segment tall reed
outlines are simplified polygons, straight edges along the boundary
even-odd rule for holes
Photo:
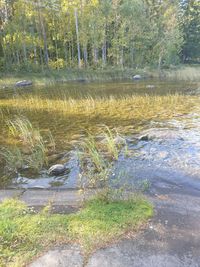
[[[112,169],[113,161],[118,159],[119,154],[122,148],[126,143],[125,139],[121,137],[120,138],[121,143],[119,145],[119,136],[116,131],[111,131],[108,126],[104,126],[101,134],[100,135],[100,141],[89,133],[87,139],[83,141],[78,151],[80,167],[81,171],[80,176],[82,180],[80,181],[90,186],[95,187],[101,186],[105,187],[109,187],[109,180],[111,173]]]
[[[1,154],[5,161],[7,166],[8,170],[18,172],[20,169],[29,168],[33,169],[35,171],[39,171],[43,166],[48,164],[48,159],[47,155],[48,151],[46,140],[42,136],[39,129],[33,127],[31,123],[27,118],[23,117],[17,117],[13,120],[9,120],[7,123],[8,129],[8,133],[14,142],[14,146],[4,148],[1,150]],[[49,139],[47,144],[52,143],[51,146],[52,149],[55,149],[55,144],[53,138],[50,133],[48,136]]]

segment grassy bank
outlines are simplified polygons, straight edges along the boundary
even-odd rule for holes
[[[97,70],[89,69],[74,69],[52,70],[44,70],[40,72],[26,72],[26,71],[7,73],[0,73],[0,87],[14,86],[16,82],[20,80],[29,80],[33,81],[34,85],[46,85],[58,83],[64,83],[70,81],[90,81],[88,82],[97,81],[107,81],[119,79],[132,79],[133,75],[139,74],[143,77],[148,78],[161,78],[183,80],[190,80],[188,81],[200,80],[200,66],[181,65],[181,66],[172,67],[168,69],[164,69],[161,71],[155,68],[151,68],[147,67],[142,69],[132,69],[128,68],[120,69],[110,67],[106,69],[95,69]]]
[[[176,68],[173,68],[168,70],[164,70],[163,73],[163,77],[165,77],[167,79],[179,80],[188,81],[200,81],[200,67],[199,65],[195,66],[185,66],[183,65]]]
[[[111,68],[107,69],[101,69],[95,70],[87,69],[89,70],[83,69],[79,69],[51,70],[47,70],[36,73],[32,72],[24,72],[4,73],[0,73],[0,87],[6,86],[10,86],[14,85],[17,81],[22,80],[29,80],[33,81],[34,85],[47,85],[57,83],[63,83],[69,81],[107,81],[119,79],[131,79],[133,75],[138,74],[145,76],[154,74],[145,70],[126,69],[122,69]]]
[[[152,207],[143,197],[134,197],[127,200],[105,200],[96,197],[86,203],[82,209],[77,214],[67,215],[51,214],[51,206],[47,207],[40,212],[36,213],[27,207],[24,203],[14,199],[7,200],[0,204],[0,266],[12,267],[21,267],[25,265],[44,250],[53,245],[70,242],[77,242],[82,245],[85,255],[87,255],[96,249],[104,246],[113,241],[117,240],[129,231],[136,231],[153,215]]]

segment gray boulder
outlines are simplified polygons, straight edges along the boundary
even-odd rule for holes
[[[17,87],[21,87],[30,86],[33,84],[32,81],[28,80],[24,80],[16,82],[15,86]]]
[[[133,80],[138,80],[142,79],[141,75],[134,75],[133,78]]]
[[[66,167],[62,164],[56,164],[52,166],[51,166],[48,171],[49,176],[50,175],[54,175],[56,176],[64,174],[66,170]]]

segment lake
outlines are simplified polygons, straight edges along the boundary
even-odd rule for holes
[[[200,170],[199,163],[200,145],[200,82],[187,82],[160,80],[148,80],[132,81],[128,80],[102,83],[88,83],[74,82],[37,87],[15,88],[8,88],[0,91],[0,140],[1,150],[21,147],[21,140],[14,138],[9,129],[9,122],[21,118],[28,120],[45,138],[50,132],[55,144],[55,151],[48,154],[48,163],[35,173],[29,167],[11,172],[6,166],[5,158],[0,156],[0,180],[1,187],[14,188],[76,188],[79,171],[77,156],[75,152],[80,142],[89,134],[96,136],[100,135],[103,127],[107,126],[111,129],[114,129],[127,140],[129,148],[138,152],[128,160],[121,159],[116,165],[116,170],[124,168],[130,171],[126,175],[130,181],[133,177],[139,179],[152,176],[152,180],[161,170],[158,166],[170,176],[169,169],[173,166],[177,173],[182,173],[195,176]],[[70,172],[62,176],[56,177],[49,176],[47,171],[50,166],[57,163],[65,163]],[[142,140],[141,136],[148,135],[148,140]]]

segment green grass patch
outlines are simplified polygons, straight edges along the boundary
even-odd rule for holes
[[[135,197],[128,200],[118,200],[112,201],[102,200],[97,198],[88,202],[83,210],[78,213],[74,215],[69,215],[69,225],[68,225],[70,234],[79,241],[86,251],[86,253],[90,252],[94,249],[101,247],[107,244],[120,238],[124,234],[129,231],[133,231],[138,230],[141,225],[147,221],[147,219],[151,217],[153,213],[152,210],[152,206],[143,198],[139,197]]]
[[[153,212],[152,206],[148,201],[141,197],[135,197],[127,200],[107,201],[99,198],[95,198],[85,203],[84,207],[77,213],[69,215],[51,214],[48,207],[37,213],[27,207],[24,203],[14,199],[5,200],[0,206],[0,266],[19,267],[23,266],[40,253],[52,245],[70,242],[77,242],[81,244],[86,255],[98,248],[106,245],[109,243],[119,239],[124,234],[129,231],[136,231],[142,225],[152,216]]]

